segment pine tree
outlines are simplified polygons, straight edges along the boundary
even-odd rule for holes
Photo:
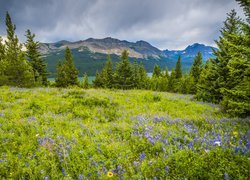
[[[198,52],[197,56],[195,56],[193,65],[192,66],[190,71],[190,75],[192,78],[193,81],[194,79],[194,88],[192,89],[192,93],[196,93],[196,86],[199,80],[202,69],[202,56],[201,52]],[[190,78],[189,80],[191,80]]]
[[[248,24],[250,23],[250,1],[248,0],[236,0],[240,5],[243,9],[245,14],[246,15]]]
[[[101,73],[101,77],[103,81],[103,84],[105,88],[112,88],[114,79],[112,78],[114,78],[113,67],[111,57],[109,54],[107,57],[107,60]]]
[[[139,72],[139,67],[137,61],[135,60],[133,65],[132,68],[132,75],[133,87],[135,88],[139,88],[139,83],[140,79]]]
[[[116,87],[124,89],[129,89],[133,87],[132,74],[132,67],[129,61],[128,54],[128,53],[125,49],[122,53],[120,62],[117,65],[116,71],[115,74],[115,83]]]
[[[57,67],[57,76],[55,81],[57,87],[77,86],[79,85],[78,76],[78,71],[75,66],[71,52],[69,48],[67,47],[65,51],[65,59],[63,62],[59,62],[58,66]]]
[[[26,55],[32,66],[34,73],[35,81],[37,84],[41,84],[45,86],[49,85],[48,84],[47,76],[46,65],[41,57],[41,55],[38,50],[39,48],[39,43],[34,41],[35,35],[36,34],[32,34],[30,30],[27,30],[26,33],[27,40],[26,43],[26,49],[27,47]]]
[[[217,81],[219,76],[217,69],[217,63],[216,59],[211,59],[207,61],[200,75],[200,78],[197,85],[197,89],[196,98],[200,100],[208,102],[219,103],[220,96],[220,92],[219,85]]]
[[[4,74],[5,68],[5,44],[4,46],[2,38],[0,35],[0,85],[2,84],[6,81],[5,78]]]
[[[151,76],[155,77],[159,77],[162,76],[161,68],[156,64],[155,63],[153,71],[153,75]]]
[[[15,36],[15,31],[16,27],[15,26],[12,22],[11,18],[8,12],[6,14],[7,41],[5,43],[5,59],[3,63],[4,65],[4,69],[2,73],[2,77],[0,81],[0,85],[6,85],[22,87],[29,87],[34,86],[34,76],[32,68],[28,61],[25,58],[25,54],[22,50],[22,45],[20,44],[18,39],[16,35]]]
[[[244,117],[249,116],[250,112],[250,60],[249,62],[250,56],[250,11],[249,2],[243,0],[238,1],[243,8],[247,17],[247,21],[245,22],[242,21],[234,26],[240,25],[239,29],[235,27],[235,30],[230,32],[231,33],[226,35],[231,38],[227,45],[230,58],[227,65],[230,82],[230,86],[226,86],[220,89],[223,96],[223,99],[221,103],[223,110],[233,116],[240,116]],[[234,18],[236,22],[232,21],[232,22],[237,23],[239,20],[239,18]]]
[[[233,81],[231,80],[229,67],[228,64],[232,57],[232,53],[231,51],[232,47],[237,46],[237,41],[236,43],[234,37],[239,35],[240,31],[240,20],[237,16],[236,12],[233,9],[228,15],[228,16],[221,31],[221,35],[218,41],[215,41],[218,47],[218,51],[213,51],[217,58],[211,62],[203,72],[202,79],[199,84],[199,91],[197,97],[207,101],[211,101],[215,103],[219,103],[223,97],[223,93],[224,89],[228,89],[233,88]],[[208,95],[208,97],[204,96]],[[206,82],[211,81],[213,82]]]
[[[5,59],[5,45],[3,44],[3,40],[1,36],[0,37],[0,61]]]
[[[174,69],[173,69],[170,76],[168,83],[168,91],[173,92],[174,92],[176,88],[175,89],[176,83],[176,73]]]
[[[170,78],[169,72],[167,67],[166,66],[164,77],[168,79]]]
[[[88,89],[90,86],[88,78],[88,76],[85,72],[83,79],[83,87],[84,89]]]
[[[195,83],[196,83],[200,80],[199,79],[202,69],[202,56],[201,52],[198,52],[197,56],[195,56],[193,65],[192,66],[190,71],[190,75],[194,78]]]
[[[178,62],[177,60],[175,71],[176,75],[176,79],[180,79],[182,76],[182,71],[181,62],[181,58],[179,55],[178,60]]]
[[[103,81],[101,77],[101,76],[97,70],[95,78],[93,82],[93,84],[95,88],[99,88],[103,87]]]
[[[147,73],[144,67],[142,61],[139,66],[139,84],[138,88],[141,89],[147,89],[148,87],[148,78]]]

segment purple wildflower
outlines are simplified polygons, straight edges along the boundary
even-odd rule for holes
[[[83,175],[81,173],[78,177],[78,180],[83,180]]]
[[[145,159],[146,156],[144,152],[142,152],[140,156],[140,160],[141,162],[144,158]]]
[[[228,173],[224,173],[225,180],[229,180],[229,176]]]

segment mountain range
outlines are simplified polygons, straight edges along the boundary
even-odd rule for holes
[[[127,50],[129,53],[130,61],[132,62],[136,60],[143,63],[145,68],[146,68],[147,72],[152,72],[154,65],[157,64],[164,70],[167,66],[170,71],[174,67],[177,60],[180,55],[182,59],[182,66],[184,71],[187,71],[193,63],[193,58],[197,55],[198,51],[202,53],[204,62],[208,59],[214,57],[213,53],[213,49],[217,50],[216,48],[197,43],[189,46],[183,50],[161,50],[153,46],[145,41],[129,42],[125,40],[121,40],[108,37],[103,39],[97,39],[91,38],[84,40],[73,42],[68,41],[64,40],[54,43],[40,43],[40,51],[47,64],[48,70],[50,72],[50,76],[54,78],[57,63],[64,58],[64,51],[66,47],[70,48],[72,52],[76,66],[78,69],[81,75],[86,72],[89,75],[94,75],[96,71],[101,69],[106,60],[107,54],[110,54],[114,65],[118,62],[121,54],[123,50]]]

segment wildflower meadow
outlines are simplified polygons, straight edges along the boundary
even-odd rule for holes
[[[108,90],[92,89],[84,90],[79,88],[71,89],[47,88],[32,88],[34,89],[0,87],[0,179],[74,179],[78,180],[89,179],[200,179],[250,179],[250,118],[228,118],[226,114],[222,113],[218,105],[202,103],[194,100],[193,96],[142,90]]]

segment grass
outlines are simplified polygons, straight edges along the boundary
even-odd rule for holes
[[[192,96],[176,94],[137,90],[121,91],[123,90],[69,89],[46,88],[24,89],[1,87],[0,93],[0,179],[129,179],[224,179],[249,179],[250,170],[250,119],[231,119],[219,111],[218,105],[202,103],[194,101]]]

